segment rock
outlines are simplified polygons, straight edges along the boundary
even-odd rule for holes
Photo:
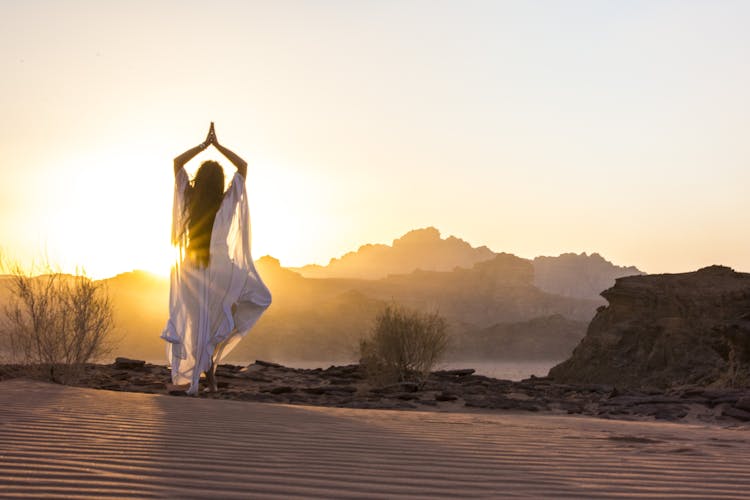
[[[434,375],[455,378],[463,377],[474,374],[476,370],[468,368],[470,369],[467,369],[444,370],[433,372]]]
[[[722,415],[746,422],[750,421],[750,412],[739,409],[734,407],[730,407],[723,410]]]
[[[130,389],[130,390],[138,392],[154,393],[163,391],[166,389],[166,385],[162,383],[155,383],[151,384],[141,385]]]
[[[558,404],[561,409],[565,411],[569,414],[578,414],[583,413],[584,409],[583,405],[577,402],[562,401],[558,403]]]
[[[283,365],[271,362],[269,362],[261,360],[256,360],[254,364],[255,365],[258,365],[264,367],[276,368],[287,369]],[[254,365],[247,366],[249,370],[249,368]]]
[[[329,386],[323,385],[321,386],[305,387],[301,389],[304,392],[311,394],[321,395],[324,394],[351,394],[356,392],[356,387],[352,386],[337,386],[339,385]]]
[[[668,406],[661,408],[657,409],[653,414],[655,419],[660,420],[665,420],[674,421],[683,418],[687,415],[687,411],[684,407],[678,406]]]
[[[359,365],[353,364],[352,365],[338,366],[331,366],[323,371],[322,375],[326,377],[355,378],[362,378],[361,373],[360,375]]]
[[[137,369],[145,367],[145,361],[132,359],[121,357],[117,357],[113,365],[117,369]]]
[[[267,367],[263,365],[255,363],[250,365],[246,367],[241,369],[240,372],[242,375],[246,375],[253,374],[265,371]]]
[[[397,399],[408,401],[414,400],[418,400],[419,398],[418,394],[407,392],[403,392],[405,393],[397,393],[390,396],[393,397]]]
[[[520,409],[523,402],[508,399],[501,397],[470,397],[465,399],[465,406],[470,407],[493,409],[500,409],[507,410]]]
[[[699,385],[730,386],[741,380],[750,380],[750,320],[745,317],[750,307],[750,274],[736,272],[727,267],[712,266],[692,273],[634,276],[617,279],[615,286],[601,293],[610,305],[598,312],[590,324],[586,335],[568,360],[554,367],[549,374],[556,382],[582,384],[587,383],[612,384],[622,388],[652,387],[661,390],[670,386]]]
[[[155,380],[151,379],[131,378],[129,382],[131,385],[138,386],[161,386],[162,388],[166,388],[165,384],[160,382],[156,382]]]
[[[436,393],[435,400],[438,401],[454,401],[458,399],[458,398],[459,397],[454,394],[447,392],[444,391],[437,394]]]
[[[750,396],[745,396],[738,400],[734,405],[734,407],[739,409],[742,410],[750,412]]]
[[[305,393],[320,395],[324,394],[327,392],[327,388],[323,386],[318,386],[316,387],[308,387],[302,388],[302,391],[307,392]]]
[[[528,401],[534,399],[533,397],[525,393],[519,392],[511,392],[506,394],[505,395],[506,398],[518,401]]]
[[[728,394],[723,396],[715,398],[710,400],[709,404],[712,406],[716,406],[722,404],[728,404],[734,406],[738,403],[739,396],[735,394]]]
[[[340,385],[334,385],[328,387],[326,392],[330,394],[338,393],[347,394],[352,394],[357,392],[357,388],[354,386],[348,385],[350,386]]]
[[[285,386],[279,386],[273,387],[264,391],[264,392],[268,392],[272,394],[281,394],[293,392],[295,390],[290,386],[289,386],[283,385]]]
[[[247,373],[247,368],[238,366],[230,365],[218,365],[216,372],[216,377],[235,378],[243,377],[243,373]],[[254,366],[253,364],[249,366]]]
[[[329,384],[334,385],[348,385],[352,384],[353,380],[354,379],[348,378],[333,378],[329,380]]]
[[[400,392],[416,392],[420,390],[420,385],[412,382],[401,382],[399,383],[390,385],[382,387],[377,387],[370,389],[370,392],[378,394],[390,394]]]

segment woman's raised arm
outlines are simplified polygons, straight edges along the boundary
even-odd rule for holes
[[[212,143],[224,156],[230,160],[232,164],[236,167],[238,172],[242,175],[243,179],[246,179],[247,171],[247,162],[240,157],[238,155],[222,145],[218,143],[214,129],[213,121],[212,121],[209,137]]]
[[[212,122],[205,141],[202,143],[186,151],[180,155],[174,158],[174,172],[176,176],[178,172],[189,161],[198,154],[207,148],[211,143],[215,143],[215,139],[214,126]]]

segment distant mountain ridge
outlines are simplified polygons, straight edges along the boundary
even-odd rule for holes
[[[377,279],[393,274],[407,274],[418,269],[428,271],[450,271],[457,267],[470,268],[478,262],[490,259],[496,254],[485,246],[473,248],[467,241],[451,236],[443,240],[439,231],[434,226],[410,231],[393,241],[392,245],[378,244],[361,245],[357,251],[348,253],[339,258],[332,258],[327,266],[309,265],[293,269],[304,276],[310,278],[344,278]]]
[[[335,278],[382,279],[391,275],[408,274],[414,271],[451,271],[457,268],[470,269],[477,263],[488,261],[499,255],[485,246],[473,247],[462,239],[452,236],[443,239],[439,230],[434,227],[411,230],[393,241],[392,245],[378,244],[363,245],[356,251],[347,253],[340,258],[332,258],[327,266],[311,265],[291,269],[308,278]],[[565,253],[556,257],[541,256],[531,260],[534,285],[543,291],[568,297],[601,300],[599,293],[614,285],[616,278],[645,274],[634,266],[618,266],[606,260],[599,253],[585,254]]]

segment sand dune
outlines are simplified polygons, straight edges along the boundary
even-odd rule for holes
[[[37,498],[42,497],[299,498],[364,498],[547,497],[746,498],[750,489],[750,433],[746,427],[734,429],[682,424],[611,421],[587,418],[522,414],[456,413],[339,409],[186,398],[74,388],[16,379],[0,383],[0,496]]]

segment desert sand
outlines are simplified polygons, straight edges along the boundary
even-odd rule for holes
[[[746,498],[750,487],[750,434],[746,428],[676,423],[617,421],[584,417],[509,413],[405,411],[333,408],[175,397],[69,387],[22,379],[0,382],[0,496],[37,498],[120,497],[219,498],[458,498],[475,497],[496,498],[535,497]]]

